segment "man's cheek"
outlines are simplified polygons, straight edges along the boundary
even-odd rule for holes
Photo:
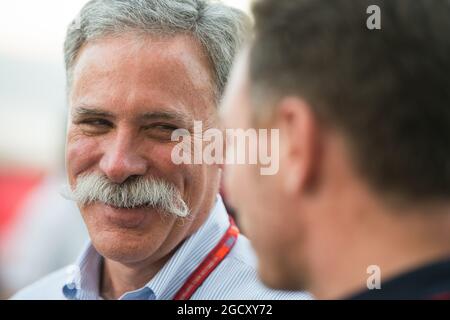
[[[236,199],[237,195],[239,192],[239,184],[236,183],[236,176],[237,166],[235,165],[228,165],[225,167],[224,178],[224,182],[225,192],[227,199],[226,199],[229,204],[237,209],[238,209],[238,200]]]
[[[227,191],[227,197],[229,194],[230,202],[231,206],[237,208],[235,209],[246,215],[248,211],[251,211],[257,200],[255,198],[256,194],[255,191],[254,178],[251,171],[252,170],[251,165],[245,164],[232,165],[229,173],[226,191]]]
[[[169,181],[177,186],[182,194],[184,193],[187,185],[191,185],[195,183],[201,174],[201,170],[196,170],[198,167],[188,164],[177,164],[172,161],[172,151],[174,146],[170,144],[152,144],[147,147],[144,152],[150,164],[150,175]]]
[[[175,145],[168,143],[155,143],[150,141],[146,145],[144,150],[145,156],[149,157],[155,164],[157,160],[158,163],[164,164],[168,166],[177,166],[172,159],[172,152]]]
[[[72,177],[77,175],[83,172],[93,166],[101,157],[102,152],[100,143],[94,139],[84,137],[86,138],[69,139],[66,148],[66,164],[69,176]]]

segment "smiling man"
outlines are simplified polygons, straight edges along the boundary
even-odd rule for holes
[[[202,121],[205,127],[216,125],[216,111],[234,54],[243,40],[249,24],[245,14],[219,3],[200,0],[147,0],[107,1],[93,0],[83,8],[78,19],[68,31],[65,46],[70,112],[67,137],[66,162],[70,188],[70,195],[78,204],[92,241],[69,272],[61,270],[28,287],[16,295],[17,299],[255,299],[305,298],[305,294],[274,291],[263,287],[256,279],[254,257],[248,241],[242,236],[227,214],[218,193],[221,173],[219,165],[175,165],[170,158],[175,144],[171,137],[174,130],[181,128],[193,133],[194,120]]]

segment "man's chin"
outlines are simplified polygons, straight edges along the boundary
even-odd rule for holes
[[[145,260],[155,252],[159,248],[159,244],[156,240],[152,241],[151,239],[143,239],[143,236],[124,234],[121,232],[107,231],[109,232],[99,232],[96,236],[92,237],[92,242],[98,253],[105,258],[114,261],[122,263],[136,263]]]
[[[143,260],[157,251],[166,238],[172,227],[174,220],[160,213],[155,209],[150,208],[128,209],[120,209],[111,207],[101,204],[96,204],[82,210],[84,219],[88,228],[92,242],[97,251],[104,257],[108,259],[120,262],[134,262]]]
[[[302,276],[298,274],[290,276],[283,267],[275,265],[272,260],[268,261],[264,261],[263,259],[260,259],[258,267],[258,274],[261,281],[264,285],[272,289],[279,290],[293,290],[291,291],[305,290],[304,285],[299,283],[299,277]]]

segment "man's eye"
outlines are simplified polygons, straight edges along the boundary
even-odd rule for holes
[[[112,124],[108,121],[103,119],[87,119],[89,120],[84,120],[79,123],[81,124],[95,126],[106,126],[110,127],[111,125]]]
[[[177,129],[178,128],[172,125],[167,125],[161,124],[163,125],[156,125],[155,128],[158,129],[168,131],[173,131]]]
[[[113,127],[113,125],[110,121],[103,119],[84,119],[86,120],[81,120],[77,122],[76,123],[85,134],[89,135],[93,135],[102,134],[108,132],[109,129]]]
[[[144,127],[145,131],[149,132],[153,132],[157,131],[162,132],[172,132],[178,129],[178,127],[174,125],[170,124],[166,124],[162,123],[163,124],[158,123],[156,124],[152,124]]]
[[[144,129],[148,137],[158,140],[163,141],[170,141],[173,132],[178,129],[178,127],[170,124],[155,124],[148,126]]]

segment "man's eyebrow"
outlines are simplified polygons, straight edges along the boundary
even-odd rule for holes
[[[114,118],[114,117],[113,113],[100,109],[96,108],[84,107],[77,107],[73,109],[72,115],[76,117],[83,116],[97,116],[109,118]]]

